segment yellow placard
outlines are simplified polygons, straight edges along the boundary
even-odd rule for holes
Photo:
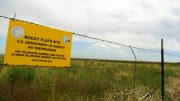
[[[7,40],[5,54],[4,60],[4,64],[17,65],[27,65],[46,66],[68,67],[70,66],[70,59],[72,40],[72,32],[68,32],[38,25],[20,21],[14,20],[10,20],[9,22],[9,26]]]

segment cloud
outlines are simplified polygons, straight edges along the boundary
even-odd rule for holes
[[[131,45],[138,47],[154,49],[158,50],[160,45],[160,39],[163,37],[166,43],[165,45],[167,50],[175,52],[179,52],[180,39],[179,35],[180,31],[179,27],[180,25],[179,11],[180,7],[180,2],[177,0],[135,0],[137,1],[131,0],[77,0],[50,0],[52,1],[44,0],[0,0],[0,15],[4,15],[6,16],[13,17],[13,14],[16,13],[18,19],[26,20],[49,26],[61,29],[95,37],[107,40],[124,44]],[[117,49],[114,47],[109,47],[109,45],[93,40],[81,37],[73,36],[73,41],[78,42],[87,42],[92,44],[91,47],[105,49],[111,48],[115,50]],[[4,31],[0,33],[5,33]]]
[[[0,19],[0,36],[2,37],[6,37],[8,28],[8,20],[1,18]]]
[[[102,50],[110,50],[110,47],[106,44],[100,43],[96,43],[94,44],[90,47],[91,49]]]

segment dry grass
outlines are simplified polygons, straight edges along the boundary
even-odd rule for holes
[[[132,77],[133,75],[127,71],[125,71],[119,70],[121,71],[118,71],[113,75],[119,77],[121,78],[122,77]]]
[[[143,86],[137,86],[135,90],[130,89],[126,88],[117,89],[111,90],[104,92],[104,96],[103,101],[140,101],[140,100],[141,98],[142,100],[141,101],[149,101],[147,100],[151,98],[149,97],[145,97],[147,98],[142,99],[142,97],[146,94],[152,91],[151,90],[151,89],[142,85]],[[160,91],[157,91],[153,94],[155,95],[152,95],[151,101],[160,101],[160,94],[158,92]],[[126,89],[125,92],[121,89]]]
[[[168,92],[171,98],[169,99],[172,99],[174,101],[180,101],[180,78],[170,77],[168,78],[169,82],[171,82],[167,87],[166,89]]]

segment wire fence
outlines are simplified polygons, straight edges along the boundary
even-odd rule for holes
[[[137,74],[137,71],[143,71],[144,69],[143,66],[141,68],[138,68],[139,64],[141,64],[141,63],[149,64],[150,62],[142,62],[142,61],[138,61],[138,58],[135,52],[134,49],[154,54],[157,54],[160,55],[161,54],[161,51],[137,47],[123,44],[99,38],[93,37],[73,32],[73,35],[90,39],[116,45],[130,49],[131,52],[133,57],[134,57],[134,61],[131,61],[129,62],[131,64],[131,68],[128,68],[128,70],[133,71],[133,72],[128,72],[131,73],[132,76],[133,82],[131,82],[133,84],[133,88],[134,90],[132,92],[136,96],[137,96],[137,92],[136,91],[137,88],[136,88],[137,80],[138,79],[139,75]],[[21,88],[14,88],[13,89],[10,87],[9,90],[27,90],[27,89],[47,89],[47,88],[52,88],[52,101],[55,101],[54,95],[55,96],[55,88],[62,88],[62,86],[64,86],[63,83],[61,82],[62,84],[58,85],[57,84],[54,84],[54,80],[52,85],[49,85],[49,86],[39,86],[39,87],[21,87]],[[107,67],[105,66],[106,64],[103,65],[98,67],[95,67],[89,68],[89,69],[104,69],[105,71],[102,72],[108,72],[108,74],[112,75],[113,77],[115,72],[116,73],[117,72],[117,68],[121,70],[127,70],[127,68],[118,68],[119,65],[117,65],[117,68],[111,68],[107,66]],[[152,100],[152,97],[158,89],[159,90],[160,88],[159,86],[155,86],[153,88],[151,88],[152,91],[149,91],[147,94],[142,95],[137,98],[132,98],[140,101],[146,99],[146,98],[150,98],[150,100]],[[29,65],[9,65],[9,64],[4,64],[2,63],[0,64],[0,66],[5,67],[5,68],[9,66],[14,67],[17,66],[18,67],[33,67],[33,68],[36,68],[36,67],[44,67],[44,68],[50,67],[50,68],[58,68],[59,69],[58,67],[55,67],[55,66],[31,66]],[[73,70],[73,69],[84,69],[81,66],[72,66],[73,68],[65,67],[63,69],[70,73],[70,74],[67,75],[70,76],[71,74],[72,73],[73,76],[76,76],[78,70]],[[37,24],[32,22],[20,20],[15,18],[9,18],[10,17],[0,16],[0,18],[13,19],[15,20],[26,22],[31,24],[40,25],[40,26],[45,26],[40,24]],[[163,53],[168,56],[180,58],[180,56],[175,54],[171,54],[171,53]],[[105,61],[105,62],[115,62],[117,63],[122,61],[102,60],[102,61]],[[53,76],[52,78],[55,79],[54,75],[57,73],[52,73],[51,76]],[[160,73],[160,68],[157,69],[157,68],[154,69],[158,70],[158,72],[157,73]],[[88,84],[88,82],[85,83],[85,84],[82,84],[81,86]],[[154,62],[155,64],[159,64],[159,62]],[[3,87],[1,89],[7,89],[7,87],[3,88]],[[126,61],[125,64],[128,64],[128,62]],[[103,81],[101,81],[102,78],[100,79],[101,82],[101,84]],[[167,63],[167,64],[171,64],[171,63]],[[115,69],[114,71],[111,71],[112,70]],[[101,60],[98,60],[98,61],[101,61]],[[153,68],[150,68],[150,69],[153,69]],[[141,72],[138,72],[138,73],[141,73]],[[123,74],[123,75],[126,75],[126,74]],[[101,75],[100,77],[103,76]],[[173,70],[175,70],[174,68]],[[70,78],[68,78],[69,80]],[[88,61],[88,60],[85,60]],[[127,66],[127,65],[124,65]],[[88,68],[85,68],[88,69]],[[177,68],[176,69],[178,70]],[[98,71],[101,72],[101,71]],[[113,79],[113,78],[110,78]],[[67,93],[67,90],[66,93]],[[1,96],[0,99],[1,99]]]

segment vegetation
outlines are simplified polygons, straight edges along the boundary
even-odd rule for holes
[[[3,55],[0,54],[0,64],[4,63],[3,62]]]
[[[22,66],[1,66],[0,81],[0,101],[134,101],[138,100],[148,93],[152,92],[156,87],[157,89],[153,95],[153,101],[160,101],[161,96],[160,92],[161,84],[161,68],[159,63],[136,63],[136,68],[137,66],[135,80],[136,80],[135,89],[134,88],[134,62],[110,61],[94,60],[72,59],[70,68],[54,68]],[[178,82],[177,82],[180,78],[180,64],[169,64],[165,64],[165,77],[166,95],[166,99],[177,100],[179,96],[178,96],[176,88]]]

